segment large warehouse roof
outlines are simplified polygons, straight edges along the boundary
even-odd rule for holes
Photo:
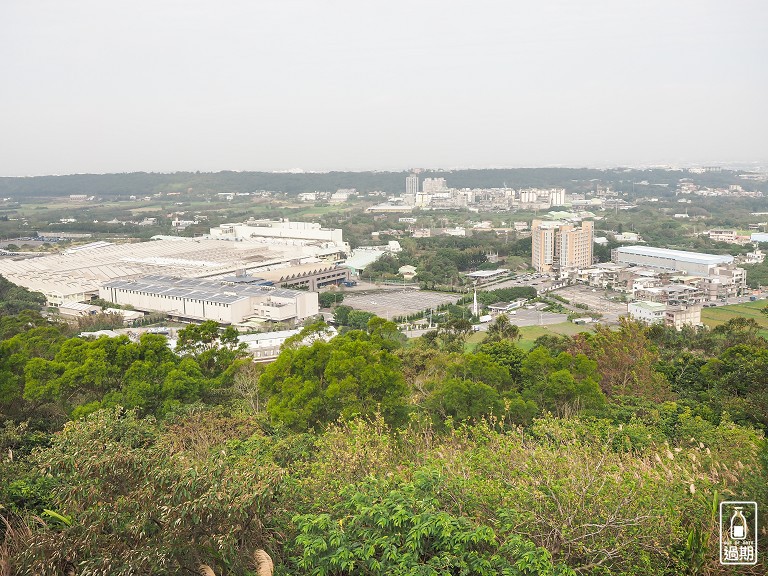
[[[193,299],[230,304],[250,296],[269,295],[274,297],[293,298],[303,293],[295,290],[253,285],[246,285],[226,286],[215,280],[180,278],[157,275],[150,275],[140,279],[122,280],[113,280],[102,285],[106,288],[114,288],[152,294]]]
[[[22,260],[6,258],[0,260],[0,274],[16,284],[45,293],[57,292],[64,295],[95,291],[105,281],[159,273],[179,277],[199,277],[231,273],[242,268],[282,263],[301,256],[301,248],[284,245],[191,238],[179,238],[174,240],[160,240],[145,242],[114,244],[104,242],[94,243],[58,254]]]
[[[676,250],[643,246],[624,246],[616,249],[618,253],[662,258],[691,263],[708,265],[729,264],[734,260],[733,256],[727,255],[715,255]]]

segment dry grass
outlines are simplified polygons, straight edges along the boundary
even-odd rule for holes
[[[32,529],[26,524],[13,522],[5,516],[0,515],[0,528],[2,528],[3,536],[2,542],[0,542],[0,576],[11,576],[15,574],[13,567],[12,560],[19,552],[25,548],[32,537]],[[42,519],[37,518],[42,523]]]

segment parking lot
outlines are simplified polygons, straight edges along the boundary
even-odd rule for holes
[[[411,289],[405,290],[346,295],[343,303],[353,308],[374,313],[382,318],[391,319],[398,316],[404,316],[432,308],[433,309],[442,304],[455,303],[461,295]]]
[[[611,300],[606,298],[604,289],[594,289],[587,286],[578,285],[559,289],[551,293],[560,296],[572,302],[587,305],[590,311],[602,314],[601,322],[611,324],[618,323],[618,318],[627,314],[627,304]]]
[[[551,286],[554,283],[548,275],[539,273],[516,274],[515,278],[482,286],[483,289],[490,290],[504,288],[510,288],[526,286],[530,286],[536,289],[538,293],[548,290]]]

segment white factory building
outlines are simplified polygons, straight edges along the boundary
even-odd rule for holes
[[[211,229],[208,237],[212,239],[242,242],[259,242],[266,245],[279,245],[292,247],[304,256],[314,256],[338,263],[344,260],[351,251],[350,245],[342,240],[342,229],[332,229],[322,228],[319,223],[284,220],[252,220],[241,223],[228,223]]]
[[[612,251],[613,260],[618,264],[636,267],[640,270],[647,270],[654,274],[669,275],[672,282],[695,283],[705,301],[723,300],[743,294],[746,289],[746,270],[734,265],[734,257],[729,255],[716,255],[642,246],[627,246],[618,248]],[[627,268],[626,272],[631,275],[636,268]],[[638,288],[633,285],[632,292]],[[662,285],[660,281],[654,285]]]
[[[265,321],[286,322],[300,321],[319,313],[318,296],[315,292],[301,291],[250,284],[228,285],[215,280],[149,275],[139,279],[115,280],[104,283],[99,290],[99,298],[121,305],[130,305],[139,310],[163,312],[174,318],[186,321],[198,321],[211,320],[228,324],[240,324],[250,319]]]
[[[209,278],[245,273],[281,283],[314,289],[329,283],[338,283],[348,277],[348,272],[332,268],[346,258],[350,247],[341,240],[342,231],[322,229],[319,224],[300,222],[278,222],[250,221],[244,224],[231,224],[212,229],[211,237],[203,238],[156,236],[150,241],[117,244],[101,241],[71,248],[60,253],[25,259],[14,257],[0,258],[0,274],[13,283],[44,294],[49,306],[59,307],[65,301],[87,301],[96,296],[102,283],[117,279],[138,278],[148,275],[161,275],[185,278]]]
[[[735,257],[728,255],[715,255],[668,249],[645,246],[622,246],[613,251],[613,261],[619,264],[624,264],[647,267],[668,272],[683,272],[691,275],[708,276],[715,273],[716,268],[733,264]]]

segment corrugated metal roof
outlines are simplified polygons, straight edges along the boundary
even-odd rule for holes
[[[670,259],[682,262],[710,265],[723,264],[728,264],[733,262],[734,258],[729,255],[716,255],[699,253],[669,249],[644,246],[624,246],[616,249],[618,253],[663,258]]]
[[[259,295],[293,299],[302,293],[294,290],[264,286],[242,285],[224,285],[214,280],[192,279],[153,275],[140,279],[108,281],[102,285],[106,288],[113,288],[187,299],[193,299],[230,304],[254,295]]]

